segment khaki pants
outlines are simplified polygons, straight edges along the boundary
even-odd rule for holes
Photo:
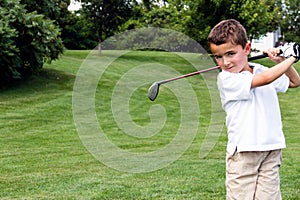
[[[272,150],[274,151],[254,152],[236,152],[232,155],[227,154],[226,159],[226,200],[281,200],[280,185],[279,170],[282,160],[282,150]]]

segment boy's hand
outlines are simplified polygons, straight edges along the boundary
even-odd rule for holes
[[[269,59],[276,63],[278,63],[282,62],[285,58],[282,54],[282,52],[281,48],[271,48],[266,51],[263,51],[263,53],[268,55]]]
[[[299,44],[298,44],[294,42],[290,43],[287,43],[280,47],[281,52],[282,50],[282,55],[286,58],[288,58],[292,56],[296,58],[295,62],[294,62],[295,64],[298,60],[299,62]]]

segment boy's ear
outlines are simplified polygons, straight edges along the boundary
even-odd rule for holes
[[[251,43],[250,42],[246,43],[246,44],[245,48],[244,48],[247,55],[249,55],[251,51]]]

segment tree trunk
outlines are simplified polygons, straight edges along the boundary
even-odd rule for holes
[[[100,57],[102,53],[101,43],[102,41],[103,27],[103,17],[102,12],[99,18],[99,23],[98,38],[98,51]]]
[[[102,53],[101,44],[101,38],[99,38],[98,47],[98,51],[100,57]]]

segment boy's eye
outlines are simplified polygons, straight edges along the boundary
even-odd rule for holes
[[[235,52],[227,52],[226,54],[222,56],[220,55],[214,55],[215,60],[218,61],[222,61],[220,60],[224,57],[228,58],[232,57],[237,53]]]
[[[236,53],[232,52],[228,52],[227,54],[228,56],[232,56]]]
[[[214,56],[215,60],[219,60],[222,59],[222,56],[218,56],[216,55]]]

